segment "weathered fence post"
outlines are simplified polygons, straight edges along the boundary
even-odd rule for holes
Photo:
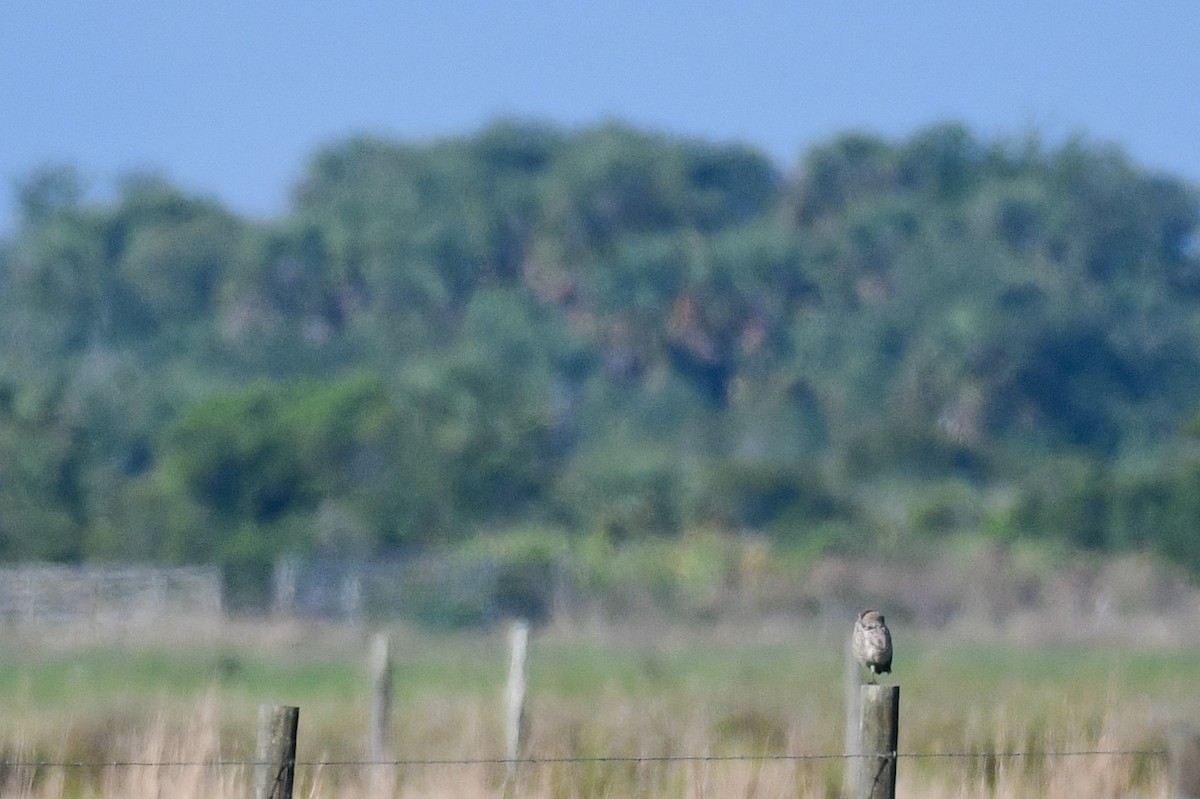
[[[1170,794],[1173,799],[1200,799],[1200,730],[1186,726],[1181,726],[1171,731],[1168,741]]]
[[[291,616],[295,613],[299,578],[300,560],[294,555],[286,555],[278,558],[275,563],[272,578],[272,613],[278,616]]]
[[[895,794],[899,709],[899,686],[870,684],[861,686],[861,712],[859,732],[860,754],[855,785],[857,799],[894,799]]]
[[[529,632],[529,623],[523,619],[512,623],[509,634],[510,654],[510,666],[505,696],[505,718],[506,748],[505,753],[508,773],[510,777],[515,774],[520,756],[526,718],[525,709],[527,647]]]
[[[299,707],[263,704],[259,706],[256,754],[251,799],[292,799]]]
[[[369,664],[371,675],[371,709],[369,739],[369,759],[376,762],[382,762],[389,756],[391,707],[392,703],[392,669],[389,638],[381,633],[374,636],[371,643],[369,658]]]

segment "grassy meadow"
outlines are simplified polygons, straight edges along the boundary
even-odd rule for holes
[[[845,761],[744,757],[844,752],[845,641],[841,631],[810,623],[761,622],[704,626],[640,624],[536,630],[530,644],[528,757],[650,759],[529,764],[509,784],[500,764],[300,765],[297,797],[417,796],[646,797],[833,797],[841,795]],[[301,707],[298,758],[302,761],[363,761],[370,699],[366,657],[370,632],[298,623],[229,623],[214,629],[127,632],[115,638],[92,631],[8,632],[0,640],[0,740],[7,763],[82,762],[69,767],[5,765],[0,772],[0,797],[241,797],[247,792],[248,766],[198,764],[206,760],[252,760],[257,707],[262,701]],[[915,754],[1163,749],[1172,725],[1200,718],[1198,648],[1134,642],[1033,643],[913,630],[896,623],[896,682],[901,685],[901,752]],[[406,628],[390,628],[395,669],[392,749],[396,760],[482,760],[502,758],[502,697],[507,657],[504,631],[434,635]],[[928,797],[1166,796],[1164,756],[1143,754],[997,757],[905,757],[899,762],[899,795]],[[175,764],[159,767],[93,765],[112,761]]]

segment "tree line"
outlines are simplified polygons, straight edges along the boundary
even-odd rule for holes
[[[69,561],[116,559],[222,563],[233,573],[253,571],[285,551],[355,557],[448,546],[528,528],[620,543],[702,529],[759,537],[811,552],[880,546],[962,532],[1101,549],[1151,548],[1200,570],[1191,528],[1200,511],[1197,403],[1200,389],[1200,194],[1183,180],[1142,169],[1117,148],[1077,139],[1049,147],[1035,136],[985,142],[960,125],[938,125],[899,140],[847,133],[813,147],[786,171],[751,147],[654,134],[614,123],[575,131],[535,122],[501,121],[467,136],[419,144],[360,136],[314,153],[279,219],[252,220],[152,175],[129,175],[111,200],[90,200],[78,170],[58,165],[35,170],[16,185],[20,219],[0,248],[0,558]]]

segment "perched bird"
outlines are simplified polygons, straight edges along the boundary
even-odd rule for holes
[[[885,623],[884,616],[876,610],[864,610],[857,615],[852,641],[852,651],[859,664],[870,673],[869,683],[876,684],[876,675],[891,672],[892,656],[892,645],[890,633]]]

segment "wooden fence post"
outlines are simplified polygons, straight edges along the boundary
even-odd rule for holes
[[[510,666],[505,696],[506,700],[505,726],[507,771],[510,777],[515,774],[520,756],[526,718],[525,707],[527,650],[529,631],[529,623],[523,619],[512,624],[509,635],[510,653]]]
[[[861,686],[861,710],[859,739],[861,748],[858,764],[855,795],[859,799],[894,799],[895,794],[899,709],[899,686],[870,684]]]
[[[1171,731],[1168,740],[1170,796],[1174,799],[1200,799],[1200,731],[1188,726],[1181,726]]]
[[[263,704],[259,706],[256,754],[251,799],[292,799],[299,707]]]
[[[381,633],[374,636],[371,643],[369,658],[369,664],[371,675],[371,709],[369,739],[369,759],[376,762],[383,762],[390,754],[389,749],[391,733],[390,724],[392,701],[392,667],[389,638]]]

